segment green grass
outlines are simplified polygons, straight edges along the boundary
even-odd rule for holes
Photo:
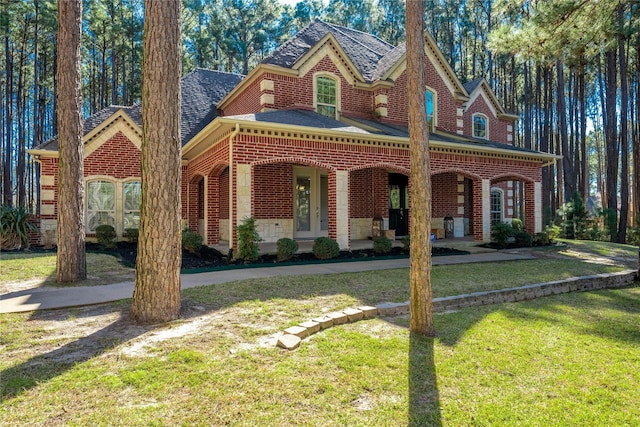
[[[43,285],[56,285],[56,253],[21,252],[5,252],[0,255],[0,269],[1,273],[0,284],[21,281],[35,281]],[[116,257],[106,254],[88,252],[86,256],[88,280],[72,284],[76,286],[97,285],[107,284],[133,278],[133,269],[123,266]]]
[[[437,336],[434,340],[409,335],[405,316],[365,321],[329,329],[304,342],[298,351],[288,352],[274,348],[257,348],[231,352],[228,331],[207,329],[199,337],[177,338],[158,344],[145,356],[127,356],[118,350],[124,343],[109,347],[94,357],[74,363],[48,363],[35,366],[27,375],[14,375],[27,363],[21,362],[17,368],[3,359],[3,387],[10,387],[0,409],[4,425],[36,424],[67,425],[143,425],[326,426],[522,425],[533,426],[564,425],[637,425],[640,419],[637,409],[637,391],[640,387],[640,331],[636,325],[640,310],[640,288],[560,295],[529,302],[480,307],[435,316]]]

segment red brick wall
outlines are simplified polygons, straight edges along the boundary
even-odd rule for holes
[[[456,217],[462,217],[465,215],[458,215],[457,190],[457,174],[449,173],[432,175],[432,216],[435,218],[439,218],[447,216]]]
[[[219,205],[221,219],[229,219],[229,169],[228,167],[219,175],[219,199],[220,207]]]
[[[260,88],[260,78],[258,78],[241,92],[235,96],[231,102],[224,108],[223,115],[227,116],[232,115],[255,113],[260,111],[260,99],[261,95]]]
[[[464,121],[464,133],[469,136],[473,136],[473,115],[477,113],[484,114],[488,119],[488,139],[493,141],[500,142],[512,145],[512,143],[507,141],[507,126],[513,122],[498,119],[493,113],[482,96],[478,96],[471,105],[467,107],[463,115]]]
[[[54,205],[54,215],[41,215],[40,218],[43,219],[57,219],[57,200],[58,196],[57,192],[58,176],[58,158],[41,158],[41,176],[54,176],[54,185],[41,185],[41,190],[50,190],[54,191],[54,200],[46,201],[42,200],[41,205]]]
[[[350,187],[351,191],[350,196],[350,214],[351,218],[366,218],[373,217],[374,205],[374,194],[375,192],[373,178],[373,169],[364,169],[355,171],[350,174]]]
[[[293,172],[291,164],[267,164],[255,166],[252,174],[253,178],[252,198],[253,204],[253,216],[258,219],[283,218],[292,218],[293,214],[293,202],[292,198],[293,188]]]
[[[121,132],[117,132],[114,136],[104,143],[96,150],[84,159],[84,176],[101,175],[105,175],[120,179],[131,177],[140,177],[141,151]]]
[[[425,84],[436,92],[436,128],[455,133],[457,130],[457,107],[461,105],[456,102],[441,76],[437,73],[436,68],[428,61],[426,61],[425,74]],[[393,88],[388,91],[388,116],[386,120],[403,123],[408,123],[408,104],[407,81],[407,74],[405,70],[397,79]]]

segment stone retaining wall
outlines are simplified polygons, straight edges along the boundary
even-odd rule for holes
[[[638,278],[636,270],[626,270],[616,273],[592,275],[532,285],[437,298],[432,301],[434,313],[460,309],[466,307],[529,300],[545,296],[578,291],[588,291],[602,289],[614,289],[629,286]],[[356,309],[350,308],[340,312],[330,313],[285,330],[283,335],[279,337],[277,345],[283,348],[291,350],[298,347],[301,340],[321,330],[337,325],[378,316],[391,316],[409,313],[409,302],[402,303],[381,303],[375,307],[365,306]]]

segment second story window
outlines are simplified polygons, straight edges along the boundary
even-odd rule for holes
[[[433,92],[427,89],[425,92],[425,106],[427,118],[428,128],[430,132],[435,131],[435,110],[436,112],[435,103],[435,96]]]
[[[316,77],[316,111],[320,114],[337,120],[337,95],[336,82],[333,78],[322,76]]]
[[[477,114],[473,116],[473,137],[487,139],[488,137],[487,121],[487,117],[483,115]]]

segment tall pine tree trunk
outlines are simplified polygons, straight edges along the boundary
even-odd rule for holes
[[[58,46],[56,79],[58,93],[57,97],[58,119],[59,168],[58,172],[57,277],[57,282],[74,282],[86,279],[85,228],[85,221],[83,205],[83,131],[81,111],[81,34],[82,0],[69,0],[58,2]]]
[[[621,103],[621,115],[620,138],[621,158],[620,175],[621,179],[620,192],[621,205],[617,239],[617,243],[626,243],[626,234],[628,221],[629,203],[629,154],[628,131],[628,81],[627,72],[626,41],[622,31],[624,24],[624,9],[622,3],[618,7],[618,17],[620,28],[620,32],[618,38],[618,54],[620,81]]]
[[[435,333],[433,323],[431,281],[431,244],[430,240],[431,206],[431,188],[429,142],[425,104],[425,70],[423,1],[406,1],[407,68],[409,108],[410,172],[411,191],[410,196],[411,204],[410,283],[410,331],[431,336]]]
[[[605,113],[606,121],[604,129],[605,131],[605,160],[606,166],[605,181],[606,193],[607,223],[610,234],[610,239],[613,243],[617,241],[617,207],[618,191],[617,193],[618,180],[619,146],[617,134],[616,106],[617,82],[617,64],[615,46],[605,51],[605,59],[606,95],[605,103],[606,107]]]
[[[142,157],[142,195],[137,264],[131,316],[134,321],[145,323],[155,323],[173,320],[180,315],[181,203],[180,81],[181,73],[181,0],[145,0],[144,34],[142,121],[143,126]]]
[[[572,186],[573,167],[572,160],[573,153],[569,152],[567,126],[567,113],[565,99],[565,90],[564,65],[562,61],[556,61],[557,75],[557,104],[558,124],[561,148],[562,160],[562,167],[563,197],[562,202],[567,203],[572,196],[574,190]]]

